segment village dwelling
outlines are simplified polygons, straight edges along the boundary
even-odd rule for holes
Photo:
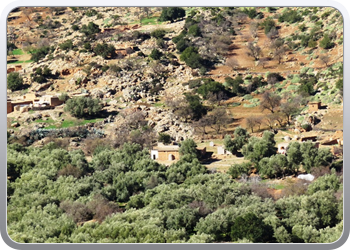
[[[289,143],[290,142],[283,142],[285,143],[280,143],[278,144],[278,148],[277,152],[280,154],[286,155],[287,150]]]
[[[331,136],[326,138],[322,141],[320,142],[322,146],[323,145],[337,145],[342,146],[343,144],[343,131],[339,130],[341,131],[337,131]]]
[[[165,145],[162,143],[158,143],[158,145],[151,150],[151,157],[153,160],[164,161],[176,161],[180,159],[179,149],[180,149],[179,145]],[[206,147],[196,147],[197,151],[199,155],[204,156],[206,153]]]
[[[151,150],[151,158],[154,160],[166,161],[170,161],[179,160],[179,146],[177,145],[165,145],[161,143],[157,143],[159,144]]]
[[[59,100],[59,96],[45,95],[40,97],[36,94],[35,93],[31,93],[24,95],[21,99],[15,100],[7,99],[7,114],[16,111],[23,112],[27,112],[31,109],[52,108],[53,108],[59,105],[63,104],[64,101]]]
[[[217,154],[220,155],[232,155],[232,153],[230,151],[226,150],[224,146],[218,146],[217,149]]]
[[[321,106],[321,102],[309,102],[308,105],[309,109],[307,110],[310,112],[318,111],[319,110]]]

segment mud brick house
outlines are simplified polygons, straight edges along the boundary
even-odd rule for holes
[[[180,159],[180,156],[179,151],[180,147],[177,145],[165,145],[161,143],[158,143],[157,147],[154,147],[151,151],[151,157],[153,160],[166,161],[176,161]],[[206,147],[196,147],[198,154],[202,157],[204,157],[206,153]]]
[[[22,110],[23,111],[28,110],[26,109],[22,109],[20,108],[27,107],[30,109],[37,108],[41,108],[45,107],[49,108],[53,108],[63,103],[63,101],[59,100],[59,97],[50,95],[47,95],[39,97],[36,93],[30,93],[25,95],[20,99],[16,100],[12,100],[8,99],[7,102],[7,113],[9,113]]]
[[[319,111],[317,110],[319,110],[321,106],[321,102],[309,102],[308,104],[309,110],[308,108],[309,112]]]
[[[158,146],[153,148],[153,150],[151,150],[151,158],[154,160],[166,161],[170,161],[179,160],[180,157],[179,152],[179,146],[177,145],[166,145],[159,143]]]
[[[278,146],[278,151],[276,151],[280,154],[281,154],[285,155],[287,151],[287,148],[289,144],[289,142],[284,142],[286,143],[279,143]]]

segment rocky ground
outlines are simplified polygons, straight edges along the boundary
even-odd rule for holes
[[[38,35],[42,32],[38,27],[38,22],[34,21],[39,14],[43,20],[49,18],[61,22],[62,26],[47,35],[52,45],[57,45],[69,39],[76,45],[83,34],[77,31],[71,31],[71,24],[85,25],[92,21],[102,27],[107,28],[106,24],[111,24],[114,15],[120,15],[119,21],[124,25],[112,25],[119,30],[117,34],[126,35],[135,31],[144,32],[162,28],[168,31],[165,37],[165,46],[164,53],[174,53],[176,63],[156,68],[149,60],[140,59],[135,51],[122,58],[106,60],[89,52],[82,52],[71,50],[67,52],[57,47],[52,54],[36,63],[22,63],[24,83],[29,85],[28,92],[51,94],[67,93],[71,95],[75,93],[85,93],[93,97],[101,98],[106,112],[112,114],[114,122],[108,124],[116,130],[122,121],[118,114],[122,110],[128,108],[137,108],[144,113],[149,126],[153,127],[156,134],[166,132],[175,140],[194,137],[194,130],[191,125],[180,120],[169,108],[165,107],[164,102],[169,95],[180,96],[190,89],[182,83],[199,77],[198,70],[193,70],[180,60],[171,38],[179,34],[185,24],[184,20],[171,23],[164,23],[152,25],[138,25],[139,8],[100,8],[93,8],[104,16],[100,18],[81,14],[85,11],[74,11],[70,8],[63,9],[59,15],[48,8],[40,8],[34,9],[27,15],[23,9],[10,15],[8,26],[13,28],[16,35],[22,35],[15,41],[21,49],[26,42],[39,43]],[[316,73],[325,69],[324,65],[316,58],[323,53],[321,49],[316,49],[311,60],[304,51],[297,51],[292,54],[286,54],[281,65],[273,58],[263,67],[254,62],[251,57],[247,56],[247,42],[254,41],[263,48],[264,54],[269,55],[266,37],[263,30],[259,30],[255,39],[249,37],[250,21],[239,25],[239,31],[227,53],[227,57],[239,58],[240,66],[234,70],[223,63],[219,63],[205,75],[223,83],[226,76],[234,77],[241,73],[243,77],[250,74],[264,75],[268,72],[278,72],[285,76],[298,72],[312,61]],[[33,122],[42,119],[51,119],[55,121],[62,121],[63,107],[48,111],[37,111],[33,114],[8,114],[9,125],[11,133],[20,133],[29,129],[44,128],[47,124]],[[242,106],[226,108],[235,118],[232,124],[228,126],[228,131],[233,131],[234,127],[240,125],[245,126],[245,118],[249,115],[262,115],[258,107],[248,108],[243,107],[244,101],[241,97],[235,97],[226,102],[241,102]],[[156,41],[151,39],[138,43],[116,40],[114,36],[102,37],[91,44],[103,41],[113,45],[118,49],[126,49],[137,45],[139,51],[147,55],[155,47]],[[332,122],[334,117],[341,117],[342,112],[337,116],[332,109],[316,114],[321,121],[314,128],[325,128],[342,129],[342,119]],[[38,68],[48,66],[57,77],[42,85],[31,80],[30,74]],[[150,84],[155,76],[167,71],[167,77],[160,77],[158,82],[164,86],[156,95],[151,94],[149,90]],[[112,74],[108,71],[104,72],[99,68],[91,67],[87,74],[86,65],[111,65],[115,64],[123,68],[120,72]],[[281,36],[286,37],[297,31],[297,26],[284,23],[279,26]],[[342,61],[342,46],[337,46],[329,51],[333,63]],[[8,92],[8,96],[12,98],[21,96],[23,92]],[[160,9],[151,9],[151,16],[160,16]],[[29,55],[25,54],[15,57],[19,60],[27,60]],[[274,13],[264,12],[265,17],[274,17]],[[335,24],[330,24],[327,18],[324,22],[332,28]],[[342,33],[337,31],[337,37],[341,37]],[[129,64],[132,70],[126,70]]]

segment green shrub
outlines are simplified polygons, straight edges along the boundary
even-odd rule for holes
[[[155,39],[163,38],[167,32],[165,31],[167,30],[161,29],[157,29],[153,31],[150,33],[151,36],[157,38]]]
[[[23,84],[23,79],[18,72],[12,72],[8,74],[7,79],[7,88],[11,90],[12,91],[14,91],[22,89],[24,85]]]
[[[33,62],[37,62],[41,59],[45,58],[46,55],[50,53],[50,48],[49,46],[45,46],[45,47],[40,48],[33,52],[31,52],[31,60],[35,61]]]
[[[90,97],[86,97],[82,96],[83,97],[75,97],[71,99],[68,100],[64,109],[65,111],[70,113],[71,115],[76,117],[81,118],[93,115],[96,115],[101,109],[100,100],[98,99],[94,99]]]
[[[163,7],[161,15],[159,19],[161,21],[170,21],[172,22],[177,19],[180,18],[184,17],[185,15],[186,14],[184,9],[179,7]]]
[[[67,40],[64,42],[60,44],[59,45],[60,49],[67,51],[71,50],[73,48],[73,44],[72,40],[68,39],[70,40]]]
[[[116,53],[115,52],[116,49],[115,48],[112,44],[103,43],[101,44],[97,44],[95,48],[94,49],[94,53],[95,51],[96,55],[100,55],[101,56],[105,59],[111,58],[115,57]]]
[[[288,10],[290,11],[285,11],[278,19],[279,22],[283,22],[294,23],[301,21],[302,19],[301,15],[299,15],[297,11],[293,10]]]
[[[323,38],[320,42],[319,44],[321,48],[325,49],[329,49],[333,47],[334,45],[334,44],[331,40],[328,34],[325,34]]]
[[[156,48],[152,50],[150,55],[149,55],[152,59],[157,60],[158,60],[162,57],[163,53],[157,49]]]
[[[201,36],[201,31],[198,25],[197,24],[193,24],[195,25],[190,26],[188,30],[188,34],[190,35],[194,35],[192,36],[197,37]]]
[[[79,26],[77,25],[72,25],[71,28],[73,31],[78,31],[79,30]]]
[[[183,52],[180,57],[180,60],[185,61],[188,66],[192,68],[201,68],[203,65],[203,60],[199,54],[198,53],[198,48],[197,48],[190,46],[191,47],[187,47]]]
[[[169,144],[171,141],[171,136],[169,134],[163,133],[159,133],[158,140],[158,141],[163,143],[165,144]]]

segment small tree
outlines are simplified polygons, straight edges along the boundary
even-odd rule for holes
[[[208,118],[210,122],[211,128],[213,128],[218,135],[223,127],[224,129],[230,121],[231,119],[228,115],[225,108],[215,108],[208,116]]]
[[[262,52],[261,53],[261,48],[257,45],[255,45],[251,42],[249,42],[247,47],[248,49],[247,55],[253,57],[256,62],[259,58]]]
[[[157,49],[155,47],[151,52],[151,54],[149,55],[152,59],[157,60],[159,60],[162,56],[164,54]]]
[[[281,97],[275,94],[271,94],[270,92],[265,92],[262,97],[261,101],[260,102],[260,108],[263,112],[266,109],[270,111],[272,113],[274,113],[275,109],[280,106],[281,98]]]
[[[180,155],[191,155],[197,157],[197,151],[196,147],[197,147],[196,143],[191,139],[186,139],[181,143],[179,151]]]
[[[323,39],[321,40],[319,44],[321,48],[325,49],[329,49],[333,47],[334,45],[334,44],[331,40],[331,39],[328,34],[325,34]]]
[[[179,18],[181,18],[185,16],[186,14],[185,10],[183,8],[177,7],[166,7],[162,9],[162,11],[161,15],[159,19],[161,21],[170,21],[172,22]]]
[[[320,61],[326,65],[327,68],[328,66],[329,61],[330,63],[330,57],[326,55],[321,55],[319,58]]]
[[[171,141],[171,136],[169,134],[163,133],[159,133],[158,140],[158,141],[163,143],[165,144],[169,144]]]
[[[234,70],[239,67],[239,63],[237,59],[232,57],[228,58],[226,61],[226,65],[230,67],[230,68]]]
[[[95,115],[100,111],[102,107],[101,107],[99,99],[94,99],[90,97],[86,97],[82,96],[83,97],[75,97],[71,99],[68,100],[64,109],[65,111],[70,112],[71,115],[76,117],[81,118],[88,116]]]
[[[102,56],[105,59],[112,58],[116,56],[115,49],[115,47],[111,44],[103,43],[101,44],[97,44],[95,48],[94,47],[94,52],[98,55]]]
[[[12,72],[8,74],[7,79],[7,88],[11,90],[12,91],[14,91],[22,89],[24,85],[23,84],[23,79],[18,72]]]
[[[292,116],[297,114],[300,111],[298,102],[290,101],[292,102],[286,102],[281,104],[281,108],[280,109],[281,113],[283,113],[287,119],[287,124],[290,125],[290,120]]]

